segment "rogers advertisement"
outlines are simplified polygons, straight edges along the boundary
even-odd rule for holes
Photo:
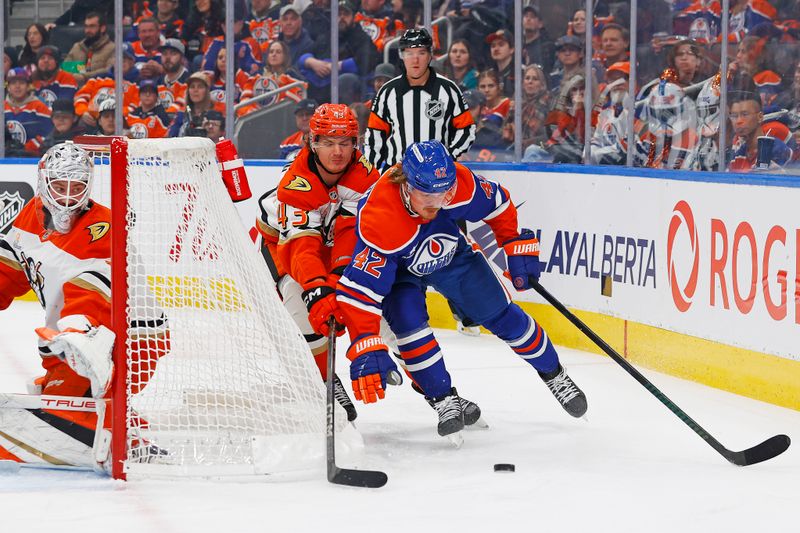
[[[565,304],[736,346],[800,361],[800,218],[796,214],[800,199],[800,188],[746,185],[584,174],[505,173],[503,179],[520,211],[520,226],[532,228],[540,234],[543,268],[542,282]],[[484,225],[470,226],[470,234],[479,242],[499,269],[506,267],[490,232]],[[530,292],[517,293],[506,283],[516,300],[541,301]],[[612,281],[611,297],[601,295],[601,280],[608,275]]]

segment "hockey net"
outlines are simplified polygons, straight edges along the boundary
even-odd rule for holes
[[[187,475],[218,476],[280,472],[324,464],[325,390],[305,341],[279,299],[267,267],[253,245],[222,182],[212,141],[200,138],[140,140],[82,137],[76,141],[95,155],[96,171],[94,199],[112,207],[112,303],[116,338],[112,436],[113,476],[120,478],[136,474],[162,476]]]

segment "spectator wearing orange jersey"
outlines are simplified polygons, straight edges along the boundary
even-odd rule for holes
[[[290,66],[289,48],[283,41],[275,41],[269,46],[266,64],[262,72],[251,78],[245,85],[241,97],[242,101],[255,97],[299,81],[298,76]],[[296,101],[300,101],[306,84],[278,93],[242,108],[236,113],[240,116],[249,113],[259,108],[274,104],[287,98]]]
[[[159,100],[169,115],[173,115],[182,112],[185,108],[187,83],[190,73],[184,64],[185,48],[182,42],[178,39],[171,38],[166,40],[161,47],[163,74],[161,87],[159,89]]]
[[[91,78],[76,92],[74,100],[76,113],[87,126],[95,126],[97,121],[100,103],[107,98],[115,95],[115,76],[113,66],[103,77]],[[129,43],[125,43],[123,51],[123,116],[126,116],[131,107],[136,101],[136,84],[138,80],[138,71],[135,67],[134,57]]]
[[[212,71],[210,90],[211,101],[226,102],[226,48],[219,48],[217,54],[217,59]],[[239,103],[244,88],[252,77],[238,66],[238,62],[235,62],[234,85],[234,102]]]
[[[47,45],[40,48],[37,53],[36,70],[32,77],[32,81],[36,96],[51,108],[55,100],[64,98],[72,101],[77,90],[77,81],[73,75],[60,69],[60,53],[56,47]]]
[[[210,73],[201,71],[193,73],[189,78],[188,82],[186,108],[184,112],[177,115],[169,129],[168,136],[173,137],[192,135],[194,131],[202,129],[202,124],[206,111],[213,109],[225,114],[225,107],[224,103],[212,100],[210,96],[211,78]]]
[[[129,130],[128,136],[135,139],[148,138],[161,138],[166,136],[169,125],[171,121],[163,106],[159,103],[158,86],[154,80],[144,79],[139,82],[138,89],[140,105],[129,112],[127,119]]]
[[[365,32],[372,40],[379,52],[383,52],[385,42],[396,35],[402,25],[392,17],[392,12],[383,0],[362,0],[361,5],[361,9],[355,14],[355,21],[360,24]]]
[[[262,57],[266,55],[267,48],[270,42],[276,38],[281,29],[280,18],[280,12],[282,9],[279,3],[273,4],[271,0],[251,0],[251,9],[245,18],[247,27],[251,36],[257,41],[262,53]]]

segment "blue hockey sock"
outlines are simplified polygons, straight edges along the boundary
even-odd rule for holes
[[[518,305],[511,303],[501,314],[482,325],[504,341],[523,359],[540,373],[547,373],[556,369],[559,364],[558,355],[552,343],[543,328],[532,318],[523,311]]]
[[[397,335],[398,347],[404,362],[404,366],[418,386],[422,389],[426,396],[433,398],[442,396],[450,392],[451,386],[451,378],[446,369],[440,347],[430,328],[426,322],[419,330]]]

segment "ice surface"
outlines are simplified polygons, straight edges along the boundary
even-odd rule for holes
[[[729,464],[608,358],[560,348],[562,361],[589,398],[588,421],[571,419],[559,406],[533,371],[498,340],[489,336],[467,337],[441,330],[439,336],[454,383],[462,395],[480,404],[490,429],[464,431],[465,444],[458,450],[436,434],[436,413],[407,385],[389,390],[384,401],[360,408],[357,423],[366,444],[362,453],[339,457],[340,466],[386,470],[390,480],[385,488],[374,490],[328,485],[323,471],[279,479],[261,479],[255,482],[165,481],[119,482],[90,473],[24,469],[18,474],[0,472],[0,532],[81,531],[146,532],[325,532],[352,531],[480,532],[523,531],[552,532],[756,532],[779,527],[785,531],[798,531],[800,484],[800,413],[648,371],[646,375],[666,394],[730,449],[745,449],[777,433],[787,433],[795,442],[786,453],[768,462],[743,468]],[[25,382],[40,371],[33,328],[42,322],[42,309],[35,303],[17,302],[0,314],[0,391],[25,392]],[[514,474],[493,472],[494,463],[515,463]],[[340,375],[348,375],[340,359]]]

